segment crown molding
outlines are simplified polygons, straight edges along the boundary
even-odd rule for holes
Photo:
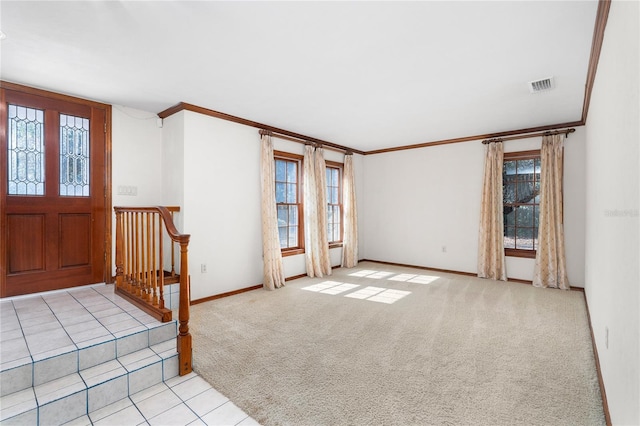
[[[253,127],[270,131],[305,141],[312,142],[342,150],[363,155],[370,155],[442,145],[510,136],[571,127],[584,126],[586,122],[594,83],[610,7],[612,0],[599,0],[595,23],[590,56],[585,87],[585,93],[581,118],[575,121],[493,133],[462,137],[387,148],[367,151],[363,151],[278,128],[224,113],[182,102],[159,113],[158,116],[163,119],[180,111],[187,110]]]

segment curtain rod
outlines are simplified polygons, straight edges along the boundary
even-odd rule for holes
[[[353,152],[349,150],[330,146],[323,144],[296,138],[290,136],[267,130],[261,129],[259,131],[260,136],[267,135],[281,139],[303,144],[306,145],[311,145],[315,147],[320,147],[324,149],[339,152],[343,152],[347,155],[351,155]]]
[[[559,134],[565,134],[568,138],[568,134],[575,132],[575,128],[568,128],[570,129],[552,131],[548,131],[530,134],[499,138],[488,139],[482,141],[482,144],[487,144],[495,142],[501,142],[510,140],[523,139],[540,136],[545,136]]]

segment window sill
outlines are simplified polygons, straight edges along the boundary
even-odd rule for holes
[[[329,243],[329,249],[338,248],[343,247],[343,243],[341,242],[336,242],[334,243]]]
[[[295,255],[304,254],[305,252],[304,248],[299,248],[297,249],[292,249],[282,250],[282,257],[286,257]]]
[[[514,257],[526,258],[530,258],[535,259],[536,255],[536,250],[509,249],[507,248],[508,249],[504,249],[505,253],[505,256]]]

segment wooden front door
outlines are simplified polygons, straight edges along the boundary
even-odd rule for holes
[[[110,106],[32,90],[10,90],[4,82],[0,94],[2,102],[0,114],[0,154],[1,170],[0,185],[2,204],[1,214],[2,225],[0,254],[2,258],[1,296],[6,297],[108,281],[106,264],[110,247],[108,239],[110,199],[107,195],[106,152],[107,131],[110,117]]]

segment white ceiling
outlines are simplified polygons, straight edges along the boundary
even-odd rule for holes
[[[0,29],[7,37],[1,41],[1,79],[109,103],[157,113],[181,101],[364,151],[580,120],[597,6],[597,1],[349,2],[143,1],[0,1]],[[527,81],[554,76],[556,89],[545,93],[529,94]]]

